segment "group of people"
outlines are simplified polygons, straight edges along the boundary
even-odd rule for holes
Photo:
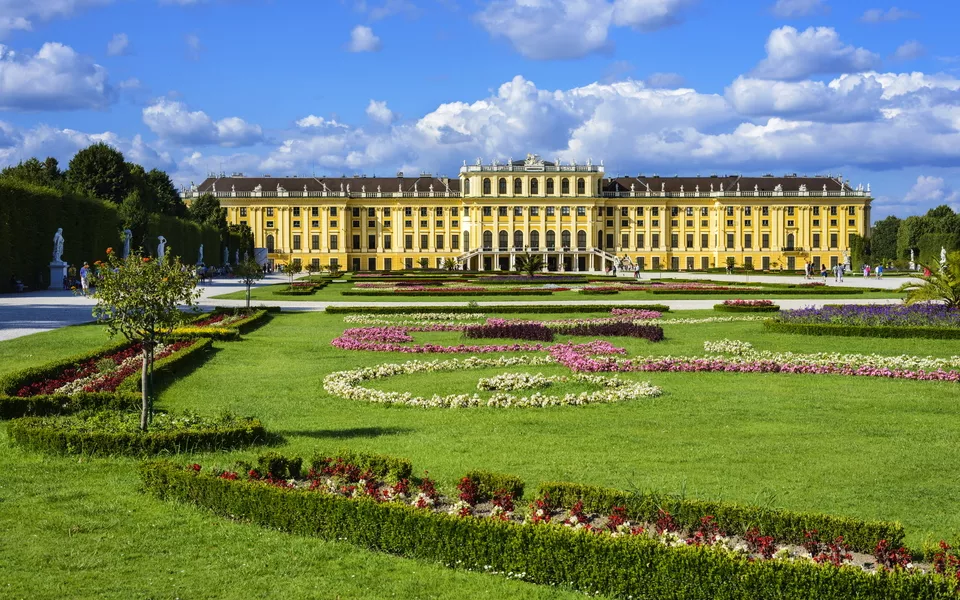
[[[883,274],[884,268],[882,264],[878,264],[875,268],[871,269],[871,265],[865,263],[862,268],[864,278],[869,278],[872,272],[878,279],[882,278]]]

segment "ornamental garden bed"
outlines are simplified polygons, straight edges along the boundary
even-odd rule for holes
[[[606,313],[612,310],[647,310],[659,312],[669,312],[670,308],[666,305],[656,304],[616,304],[594,305],[571,305],[567,304],[545,305],[502,305],[464,306],[430,306],[429,311],[435,313],[453,314],[460,313],[474,313],[481,309],[485,312],[505,314],[540,314],[549,313],[554,314],[577,313]],[[331,314],[412,314],[424,312],[424,307],[400,306],[327,306],[324,311]]]
[[[238,340],[241,334],[249,332],[264,323],[268,315],[268,311],[263,309],[217,309],[210,313],[200,315],[188,325],[174,330],[173,336],[182,339],[190,339],[207,337],[219,340]]]
[[[827,305],[822,307],[783,311],[778,316],[764,324],[768,331],[814,335],[832,335],[836,336],[905,338],[914,337],[940,339],[960,339],[960,311],[944,305],[930,303],[907,305]]]
[[[807,289],[801,288],[777,288],[768,287],[761,289],[732,288],[728,290],[705,289],[697,290],[679,290],[675,289],[669,290],[651,289],[650,294],[657,295],[675,294],[680,295],[729,295],[733,293],[740,295],[773,295],[796,296],[833,296],[860,295],[864,294],[864,289],[828,287],[824,288],[812,287]]]
[[[741,300],[727,300],[720,304],[714,305],[713,310],[721,312],[778,312],[781,307],[768,300]]]
[[[274,456],[243,472],[160,461],[144,463],[139,470],[146,489],[160,498],[193,504],[227,517],[293,533],[349,542],[379,551],[441,563],[453,567],[515,574],[523,580],[544,585],[566,585],[589,595],[660,598],[675,597],[684,589],[697,598],[954,598],[957,590],[957,561],[947,546],[933,557],[932,565],[911,565],[911,553],[900,545],[903,535],[900,525],[622,492],[561,483],[543,485],[542,494],[525,507],[500,475],[482,480],[494,484],[481,487],[479,477],[463,477],[454,492],[444,495],[432,479],[387,478],[344,461],[315,461],[305,474],[301,459]],[[824,527],[824,533],[805,528],[815,524]],[[871,554],[853,556],[854,547]]]
[[[339,293],[344,296],[415,296],[420,297],[443,296],[550,296],[556,290],[530,289],[508,290],[461,290],[454,288],[440,288],[432,290],[414,290],[400,289],[378,290],[346,290]]]

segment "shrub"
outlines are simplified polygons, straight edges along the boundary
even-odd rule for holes
[[[100,411],[75,414],[71,416],[21,418],[8,422],[8,433],[15,444],[31,450],[56,454],[105,455],[154,455],[162,453],[180,453],[228,450],[266,442],[267,435],[262,423],[254,418],[238,418],[228,414],[218,419],[199,418],[193,415],[177,416],[159,414],[155,415],[151,430],[145,433],[139,429],[139,414]]]
[[[551,326],[556,332],[567,335],[580,336],[625,337],[643,338],[653,342],[658,342],[664,339],[663,327],[653,325],[644,325],[636,324],[630,321],[614,321],[607,323],[586,323],[571,325]]]
[[[591,289],[585,288],[580,290],[580,293],[584,295],[614,295],[618,294],[620,290],[614,289]]]
[[[662,312],[669,312],[670,308],[666,305],[622,304],[590,305],[571,305],[567,304],[551,305],[513,305],[458,306],[430,306],[430,312],[451,314],[483,312],[494,314],[539,314],[550,313],[555,314],[578,313],[609,313],[613,308],[626,309],[638,309]],[[331,314],[412,314],[424,312],[424,307],[420,306],[327,306],[324,311]]]
[[[488,500],[494,497],[498,492],[503,491],[511,495],[514,500],[518,500],[522,498],[525,486],[523,480],[518,477],[512,475],[480,470],[471,470],[466,473],[465,477],[470,480],[476,485],[478,494],[481,500]]]
[[[339,462],[353,465],[361,471],[368,470],[378,477],[392,481],[396,481],[411,478],[413,470],[412,464],[409,460],[386,455],[357,452],[341,448],[335,455],[315,455],[311,462],[311,467],[319,471],[326,466]]]
[[[725,312],[746,313],[751,312],[755,313],[774,312],[780,311],[780,306],[775,304],[763,306],[739,305],[721,304],[717,304],[713,306],[714,311]]]
[[[960,339],[960,329],[945,327],[895,326],[880,326],[807,323],[780,322],[771,320],[763,322],[764,329],[771,332],[821,336],[896,338],[956,339]]]
[[[464,518],[390,502],[380,503],[368,498],[351,499],[336,495],[218,477],[214,472],[178,467],[165,460],[143,463],[139,470],[146,489],[161,498],[189,502],[235,520],[243,520],[288,532],[350,542],[368,549],[469,569],[523,574],[523,580],[537,584],[569,586],[590,595],[655,598],[815,598],[819,600],[911,598],[953,598],[957,583],[942,576],[893,570],[872,574],[855,567],[822,566],[803,561],[751,561],[708,546],[668,546],[645,536],[621,536],[601,535],[560,526],[520,524],[493,519]]]
[[[547,482],[540,485],[540,494],[549,496],[555,505],[569,508],[578,501],[582,501],[587,512],[609,513],[615,506],[625,506],[630,518],[644,522],[656,522],[660,510],[669,514],[678,527],[691,529],[699,525],[703,517],[713,515],[719,528],[740,536],[753,528],[782,542],[801,544],[806,540],[806,531],[817,530],[823,537],[832,539],[841,536],[858,552],[872,553],[880,539],[886,539],[892,545],[901,545],[905,534],[902,525],[898,523],[870,521],[812,513],[777,510],[725,502],[690,499],[650,492],[630,492],[565,482]]]
[[[515,339],[539,341],[554,341],[554,330],[539,323],[500,323],[495,324],[472,325],[466,327],[463,332],[466,337],[472,339]]]
[[[711,289],[689,290],[661,290],[653,289],[649,292],[654,295],[664,295],[668,294],[685,295],[758,295],[770,296],[774,295],[791,296],[824,296],[831,295],[835,296],[856,295],[863,294],[865,290],[861,288],[815,287],[805,288],[785,288],[779,289],[775,288],[755,289],[715,290]]]

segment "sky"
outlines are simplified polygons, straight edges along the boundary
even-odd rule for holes
[[[456,174],[463,162],[518,159],[534,152],[549,160],[604,163],[608,175],[840,174],[854,185],[872,185],[875,217],[917,215],[943,203],[960,211],[960,45],[956,38],[960,1],[900,0],[900,5],[864,0],[0,0],[0,166],[53,155],[64,163],[80,148],[102,140],[120,149],[129,160],[168,171],[179,186],[217,172],[253,175]]]

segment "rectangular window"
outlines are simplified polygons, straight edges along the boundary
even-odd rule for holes
[[[311,221],[311,227],[316,228],[320,227],[319,226],[320,221],[318,220],[315,220]]]
[[[642,233],[638,233],[636,237],[637,245],[636,244],[637,249],[641,249],[644,248],[645,244],[645,235]]]
[[[744,248],[749,249],[753,248],[752,247],[752,234],[748,233],[744,235]]]
[[[440,234],[436,234],[436,249],[440,250],[444,248],[444,235]]]
[[[749,270],[753,270],[753,258],[750,256],[748,256],[744,258],[744,268]]]
[[[613,219],[609,219],[607,220],[606,221],[606,226],[609,227],[613,227],[614,223]]]
[[[851,206],[849,207],[848,208],[848,215],[853,216],[856,214],[856,208],[855,206]]]
[[[734,234],[730,233],[729,232],[726,236],[726,248],[731,250],[734,246]]]
[[[361,244],[360,239],[360,235],[353,235],[352,238],[352,247],[351,249],[356,251],[360,250]]]
[[[671,234],[670,238],[670,242],[671,248],[675,249],[679,247],[679,238],[678,234],[673,233],[675,234]]]
[[[726,226],[729,227],[735,226],[734,225],[734,221],[732,220],[727,220],[726,222]]]
[[[408,234],[404,236],[404,248],[407,250],[412,250],[413,248],[413,236]]]
[[[421,235],[420,244],[420,250],[424,250],[428,249],[428,236],[427,234],[423,234]]]
[[[320,236],[315,234],[311,236],[311,250],[319,250],[320,248]]]
[[[679,207],[672,207],[671,210],[671,216],[674,217],[675,217],[679,215]]]
[[[835,219],[831,219],[830,222],[830,226],[832,227],[836,227],[837,225],[837,220]]]
[[[454,250],[459,250],[460,246],[459,241],[459,235],[457,234],[452,234],[451,237],[451,249]]]
[[[570,207],[568,206],[564,206],[562,207],[561,208],[561,216],[569,216],[570,214]]]
[[[761,236],[761,248],[764,249],[769,249],[770,245],[770,235],[764,232]]]
[[[368,239],[367,248],[369,250],[375,250],[377,247],[376,239],[376,235],[368,235]]]
[[[638,227],[643,227],[644,225],[644,220],[642,219],[640,219],[636,221],[637,228]]]
[[[795,221],[793,220],[787,220],[787,227],[794,227],[795,225]]]
[[[368,259],[367,270],[374,271],[376,270],[376,263],[377,259],[374,257],[369,257]]]
[[[769,216],[769,207],[765,206],[764,206],[762,207],[761,208],[761,215],[764,216]]]
[[[435,222],[435,226],[438,228],[443,228],[444,226],[444,221],[442,220],[438,220]]]
[[[520,206],[515,206],[514,209],[514,216],[522,216],[523,214],[523,208]]]
[[[546,207],[546,215],[549,216],[554,216],[555,214],[555,207],[553,206],[550,206]]]
[[[581,206],[577,206],[577,216],[585,216],[586,214],[586,207]]]
[[[377,227],[376,226],[376,222],[375,220],[372,220],[368,221],[368,227],[373,228]]]
[[[352,226],[356,228],[359,228],[360,226],[360,221],[358,220],[353,220],[352,222]]]
[[[355,207],[353,208],[352,209],[352,216],[355,217],[360,217],[360,209],[359,207]]]
[[[273,228],[274,226],[274,221],[266,221],[266,227],[269,228]]]
[[[427,228],[428,226],[428,221],[426,220],[421,220],[420,223],[420,227],[423,228]]]
[[[404,216],[409,217],[411,217],[413,213],[412,212],[412,207],[405,207],[404,210]]]
[[[709,210],[707,207],[702,207],[700,210],[700,215],[704,217],[708,216]]]
[[[392,259],[390,258],[385,258],[384,261],[384,270],[387,271],[391,271],[392,269]]]
[[[444,215],[443,207],[436,207],[435,210],[435,215],[439,217]]]
[[[275,216],[274,215],[274,209],[272,208],[267,208],[266,211],[266,216],[271,217]]]
[[[508,216],[507,215],[507,207],[505,206],[501,206],[499,207],[498,208],[498,215],[504,217]]]
[[[530,207],[529,212],[530,210],[530,216],[539,216],[539,207]]]
[[[761,221],[761,226],[764,227],[769,227],[769,221],[768,219],[764,219],[762,220]]]
[[[331,235],[330,236],[330,250],[334,251],[338,250],[338,235],[334,234],[333,234]]]
[[[405,220],[404,223],[404,227],[408,228],[412,228],[412,220]]]
[[[814,227],[819,227],[820,225],[820,220],[818,219],[814,219],[812,223]]]
[[[692,229],[694,223],[692,220],[688,220],[686,222],[685,221],[686,227],[691,227]]]
[[[830,236],[830,249],[834,249],[838,247],[838,237],[836,233],[831,233]]]
[[[428,209],[425,207],[421,207],[419,211],[419,215],[422,217],[426,217],[428,213]]]
[[[630,226],[630,221],[626,219],[622,219],[621,222],[621,227],[625,228]]]
[[[661,265],[660,262],[660,257],[656,256],[655,255],[652,259],[652,268],[655,270],[659,270]]]
[[[240,216],[242,217],[246,217],[247,215],[247,208],[240,208]]]
[[[660,238],[659,234],[655,233],[651,236],[652,245],[651,243],[651,248],[660,248]]]
[[[404,261],[404,268],[408,270],[414,269],[413,268],[413,259],[411,258],[405,258]]]
[[[293,234],[293,250],[300,250],[301,248],[301,235],[297,234]]]
[[[626,217],[629,216],[629,208],[627,207],[621,207],[620,212],[622,217]]]
[[[458,217],[459,215],[459,208],[457,207],[452,207],[451,210],[451,216],[454,217]],[[390,209],[385,209],[388,210]]]
[[[606,216],[613,216],[614,212],[614,208],[612,206],[610,207],[606,207]],[[597,209],[602,212],[604,208]]]
[[[701,249],[705,249],[709,247],[709,234],[705,233],[701,233]]]
[[[655,227],[659,227],[660,224],[659,219],[653,219],[652,222],[652,226]]]
[[[301,221],[299,220],[294,220],[292,226],[295,228],[299,228],[301,225]]]
[[[651,210],[652,217],[653,216],[659,216],[659,207],[653,207]]]
[[[367,216],[371,218],[375,217],[375,208],[368,208],[367,211]]]
[[[329,211],[330,217],[337,217],[338,215],[338,211],[337,207],[331,207]]]
[[[814,206],[813,209],[813,215],[815,216],[819,216],[820,214],[820,207],[818,206]]]
[[[728,216],[733,216],[734,214],[734,207],[732,206],[727,206],[725,210],[725,214]]]
[[[311,259],[311,264],[315,270],[319,270],[320,268],[320,259],[318,258],[315,258]]]
[[[391,250],[392,248],[392,235],[390,234],[385,234],[383,240],[384,238],[383,246],[385,251],[386,250]]]
[[[391,221],[389,220],[385,220],[383,223],[383,227],[386,228],[390,228],[391,226]]]
[[[752,212],[752,208],[750,206],[746,206],[744,209],[744,215],[747,216],[751,216]]]
[[[853,227],[856,225],[856,221],[855,219],[851,219],[849,220],[848,221],[848,226]]]
[[[686,234],[686,245],[685,247],[689,249],[694,247],[694,235],[692,234]]]
[[[637,216],[643,216],[644,214],[644,207],[637,207],[636,212]]]
[[[795,214],[795,209],[793,206],[789,206],[788,208],[787,206],[787,216],[794,216]]]
[[[486,206],[482,208],[482,216],[487,217],[492,216],[492,207]]]
[[[383,209],[383,218],[387,218],[391,217],[391,208],[387,207],[386,207],[384,208]]]
[[[624,249],[628,248],[629,244],[629,234],[621,234],[621,248]]]
[[[302,215],[300,214],[301,210],[300,207],[294,207],[293,210],[293,216],[295,217],[299,217]]]
[[[818,233],[814,233],[812,237],[812,241],[814,249],[820,249],[821,245],[821,235]]]
[[[835,206],[831,206],[830,209],[830,215],[832,216],[836,216],[838,211],[837,207]]]
[[[770,257],[768,256],[764,256],[761,260],[761,266],[762,270],[767,271],[771,270],[770,269]]]
[[[745,227],[749,227],[752,226],[752,220],[748,219],[744,221],[744,225]]]
[[[319,215],[319,207],[311,207],[311,217],[318,217]]]
[[[453,228],[459,227],[459,221],[457,220],[452,220],[451,223],[451,227],[455,227]]]
[[[694,215],[694,211],[693,207],[687,207],[685,213],[687,217],[692,216]]]

